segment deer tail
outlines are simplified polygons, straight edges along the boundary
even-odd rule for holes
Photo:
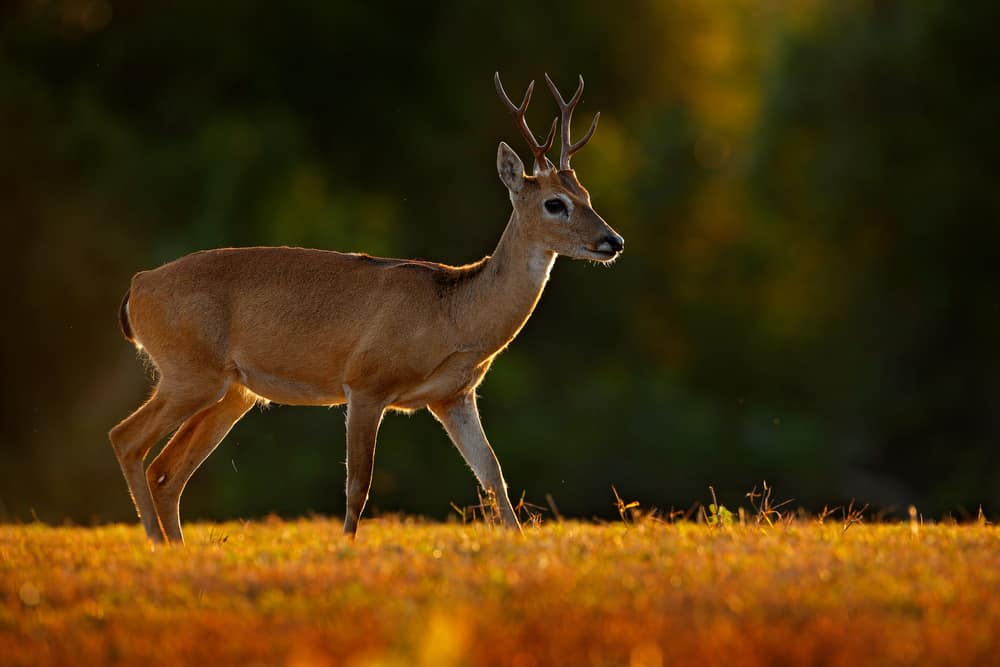
[[[124,338],[130,342],[134,342],[134,335],[129,318],[128,307],[128,303],[130,294],[130,290],[125,293],[125,294],[121,302],[119,313],[119,324]]]

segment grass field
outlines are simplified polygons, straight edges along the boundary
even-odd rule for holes
[[[52,528],[40,524],[0,526],[0,665],[270,665],[305,666],[594,665],[664,666],[673,665],[1000,665],[1000,529],[989,525],[853,524],[809,520],[774,526],[641,522],[634,524],[549,523],[525,530],[524,537],[480,525],[430,524],[394,519],[365,520],[356,543],[341,539],[339,522],[323,519],[273,520],[252,523],[190,524],[185,548],[151,548],[136,525]]]

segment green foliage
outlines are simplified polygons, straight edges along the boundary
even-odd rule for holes
[[[713,503],[708,505],[707,520],[707,525],[722,528],[730,528],[733,524],[733,513],[723,505],[717,505]]]
[[[484,421],[513,488],[537,499],[551,492],[566,515],[613,515],[604,494],[612,480],[659,508],[699,495],[708,481],[741,490],[766,477],[808,507],[857,498],[879,507],[917,505],[931,513],[1000,505],[1000,427],[993,413],[1000,390],[1000,273],[995,270],[1000,214],[994,184],[1000,82],[988,72],[998,5],[986,2],[645,3],[608,11],[605,2],[401,5],[366,3],[106,3],[18,3],[0,11],[0,211],[8,252],[0,276],[9,293],[0,341],[4,382],[0,416],[0,518],[125,519],[132,511],[104,433],[143,398],[149,380],[116,332],[116,309],[131,274],[203,247],[263,244],[306,245],[462,263],[492,251],[510,207],[493,171],[496,142],[517,137],[489,82],[498,68],[514,90],[547,71],[563,84],[582,72],[589,82],[578,117],[602,110],[601,127],[574,163],[598,210],[627,240],[627,253],[610,271],[560,259],[539,310],[481,388]],[[342,511],[343,422],[339,412],[276,408],[243,421],[189,487],[184,511],[194,517]],[[432,418],[387,419],[380,441],[372,506],[440,516],[476,501],[473,480]],[[539,93],[528,118],[539,129],[555,108]]]

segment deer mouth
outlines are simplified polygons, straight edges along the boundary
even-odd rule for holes
[[[587,248],[588,252],[593,254],[592,258],[602,262],[609,262],[614,260],[623,251],[624,245],[624,240],[618,235],[612,232],[607,234],[593,247]]]
[[[583,258],[604,262],[608,262],[617,258],[620,253],[620,251],[600,249],[585,247],[583,249]]]

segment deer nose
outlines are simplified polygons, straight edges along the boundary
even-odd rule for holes
[[[613,232],[612,234],[605,236],[599,247],[603,248],[606,244],[612,252],[618,253],[622,251],[624,247],[624,239],[619,235]]]

